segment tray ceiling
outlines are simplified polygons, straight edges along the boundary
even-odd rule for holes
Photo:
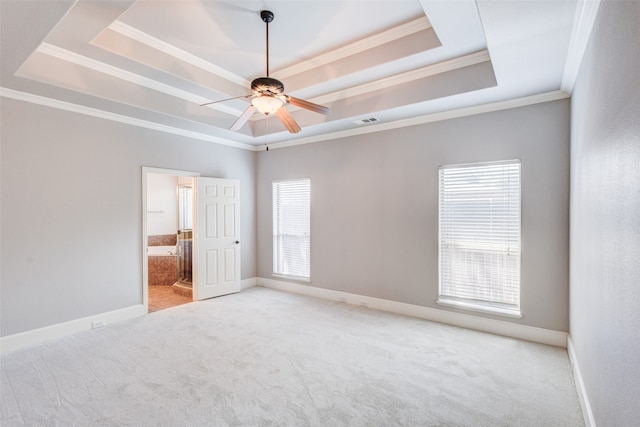
[[[560,91],[576,10],[576,1],[484,1],[460,0],[451,2],[419,0],[367,1],[151,1],[2,1],[2,88],[5,95],[221,143],[249,148],[269,144],[285,144],[323,139],[325,135],[339,135],[365,127],[393,123],[535,95]],[[248,105],[248,99],[237,99],[201,107],[202,103],[250,94],[250,80],[265,75],[265,26],[258,13],[265,8],[274,12],[275,20],[269,25],[270,75],[282,81],[287,94],[330,107],[333,114],[326,116],[286,106],[303,130],[295,135],[288,133],[277,119],[257,114],[237,132],[227,130]]]

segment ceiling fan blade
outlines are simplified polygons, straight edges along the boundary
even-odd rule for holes
[[[300,132],[301,128],[283,105],[276,112],[277,115],[287,129],[291,133],[296,133]]]
[[[329,115],[331,110],[327,107],[313,103],[300,99],[290,96],[288,96],[289,101],[292,105],[325,115]]]
[[[247,121],[253,114],[256,110],[256,108],[252,105],[250,105],[240,116],[234,123],[230,128],[230,130],[235,131],[240,129]]]
[[[245,95],[241,96],[230,98],[214,101],[209,102],[202,104],[199,105],[201,106],[205,106],[213,104],[227,101],[237,99],[243,98],[247,98],[251,96],[252,95]]]

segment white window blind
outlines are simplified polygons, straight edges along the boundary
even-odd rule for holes
[[[191,186],[180,185],[178,188],[178,230],[192,230],[193,214],[192,210],[193,202],[193,190]]]
[[[473,309],[477,308],[520,315],[520,234],[521,216],[520,161],[512,161],[440,167],[439,172],[439,256],[439,301]]]
[[[306,279],[310,279],[310,179],[298,179],[297,180],[273,181],[273,270],[275,274]]]

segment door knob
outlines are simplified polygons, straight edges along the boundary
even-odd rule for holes
[[[237,244],[241,243],[237,240],[233,243]]]

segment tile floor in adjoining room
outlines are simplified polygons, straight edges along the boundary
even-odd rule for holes
[[[148,287],[149,289],[149,312],[153,312],[169,308],[186,303],[192,302],[192,298],[176,293],[172,286],[166,286],[152,285]]]

